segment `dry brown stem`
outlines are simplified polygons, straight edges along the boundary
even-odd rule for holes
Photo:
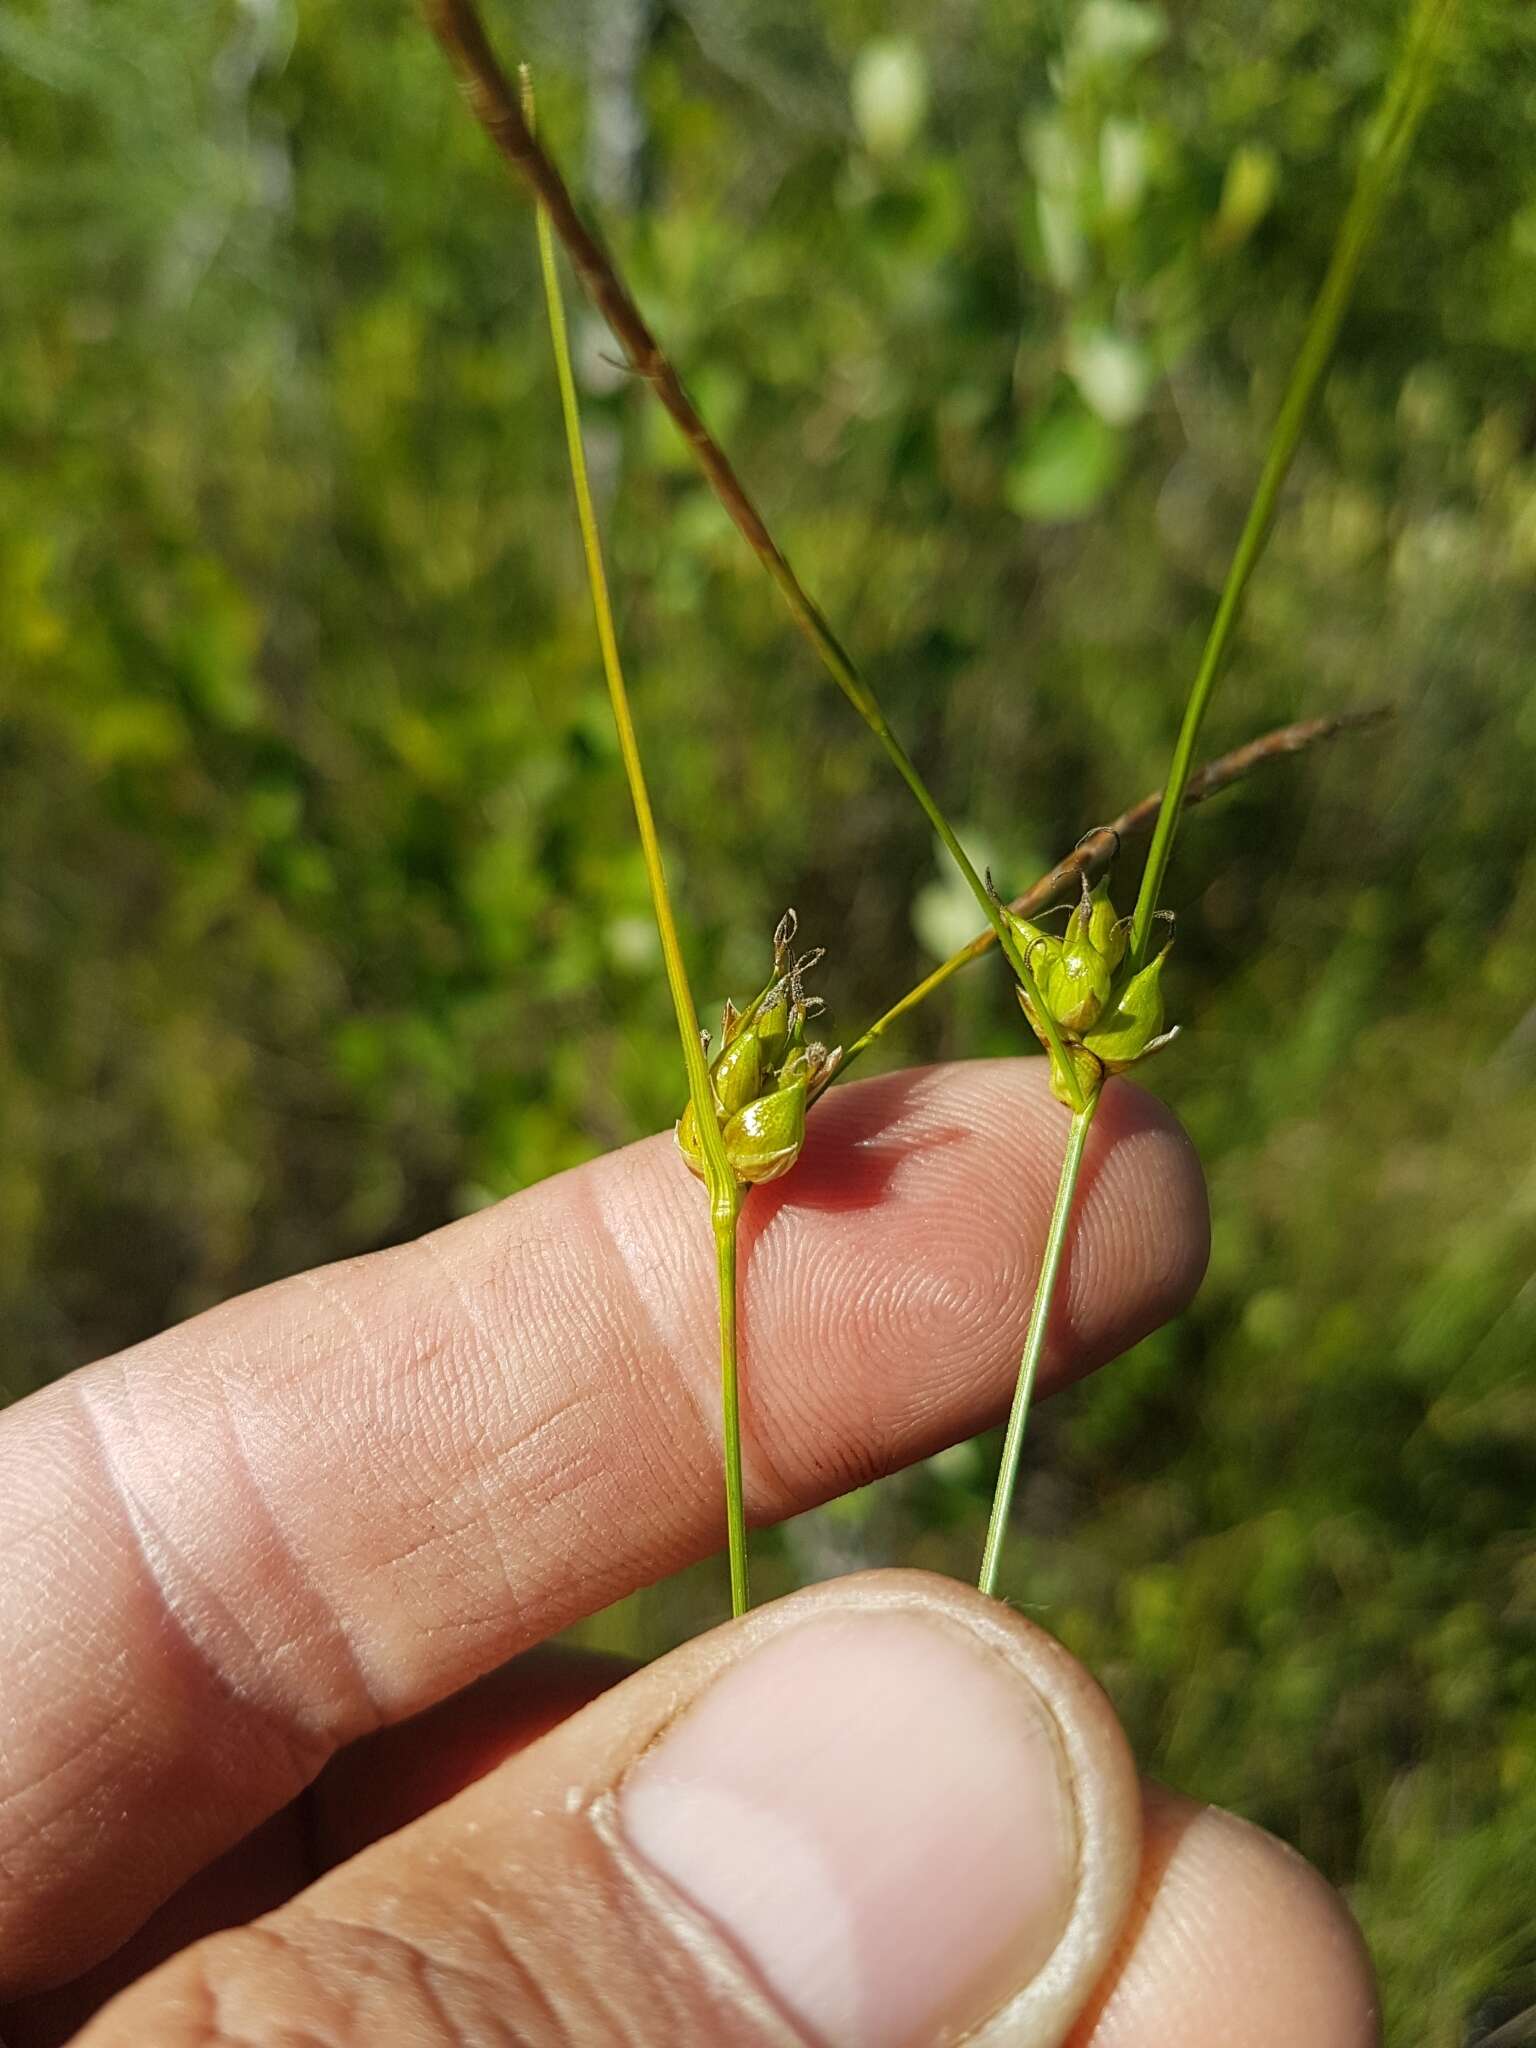
[[[1295,723],[1274,730],[1202,765],[1190,778],[1185,797],[1185,807],[1201,803],[1270,762],[1296,755],[1341,734],[1374,726],[1392,715],[1391,706],[1379,706]],[[1086,833],[1076,848],[1008,906],[1016,915],[1033,918],[1062,897],[1084,877],[1091,880],[1112,861],[1124,840],[1147,836],[1156,820],[1162,796],[1161,790],[1152,792],[1111,821]],[[844,1051],[841,1074],[897,1021],[963,967],[985,954],[996,941],[990,927],[945,961],[903,997]]]
[[[721,504],[769,572],[801,626],[811,634],[844,689],[864,708],[869,695],[826,621],[778,547],[724,451],[704,423],[678,375],[641,314],[608,253],[578,213],[562,175],[531,133],[514,91],[491,48],[472,0],[422,0],[424,16],[451,63],[469,107],[497,149],[542,204],[583,288],[619,342],[631,368],[647,382],[684,437]],[[841,669],[829,653],[829,647],[842,656]]]

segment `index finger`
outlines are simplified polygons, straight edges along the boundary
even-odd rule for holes
[[[416,1711],[579,1616],[713,1549],[721,1528],[712,1263],[699,1190],[661,1138],[584,1167],[409,1246],[325,1270],[236,1301],[33,1397],[0,1421],[0,1652],[8,1669],[0,1712],[0,1996],[66,1975],[112,1947],[175,1885],[299,1791],[336,1747]],[[795,1176],[750,1205],[744,1239],[743,1378],[749,1506],[758,1521],[790,1514],[984,1426],[1006,1405],[1051,1202],[1064,1122],[1036,1062],[988,1062],[857,1083],[827,1098]],[[1132,1087],[1112,1085],[1096,1122],[1046,1379],[1058,1381],[1132,1341],[1186,1299],[1204,1265],[1207,1210],[1193,1153],[1164,1110]]]

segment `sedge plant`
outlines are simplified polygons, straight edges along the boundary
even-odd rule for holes
[[[1004,1444],[978,1581],[981,1591],[995,1593],[1032,1396],[1091,1123],[1105,1077],[1154,1053],[1175,1035],[1164,1027],[1160,974],[1171,940],[1153,955],[1164,881],[1193,768],[1200,733],[1240,617],[1244,597],[1272,529],[1284,484],[1338,337],[1364,255],[1432,93],[1442,40],[1457,0],[1416,0],[1399,55],[1367,136],[1331,259],[1291,369],[1258,480],[1184,708],[1134,910],[1123,924],[1116,918],[1105,883],[1090,893],[1087,882],[1064,939],[1057,940],[1021,919],[1059,1030],[1049,1034],[1025,990],[1019,997],[1051,1060],[1053,1089],[1071,1110],[1071,1123]],[[1058,1038],[1069,1037],[1078,1086],[1072,1091],[1059,1071]]]
[[[843,1069],[960,967],[996,943],[1012,968],[1021,1007],[1049,1062],[1052,1089],[1068,1115],[1063,1161],[1005,1438],[978,1583],[995,1593],[1035,1380],[1046,1343],[1091,1126],[1106,1078],[1150,1058],[1176,1034],[1165,1026],[1161,978],[1170,940],[1153,951],[1170,855],[1183,809],[1260,761],[1328,737],[1344,720],[1284,729],[1197,771],[1193,760],[1207,712],[1370,239],[1431,94],[1439,48],[1458,0],[1415,0],[1402,50],[1366,139],[1347,210],[1276,419],[1255,491],[1189,694],[1164,789],[1112,826],[1098,829],[1017,904],[1005,904],[974,866],[859,669],[806,590],[659,346],[609,257],[583,222],[490,49],[471,0],[424,0],[429,21],[453,64],[473,113],[534,194],[563,408],[599,636],[684,1052],[690,1099],[677,1133],[682,1154],[709,1191],[719,1274],[723,1425],[733,1608],[748,1601],[736,1360],[736,1231],[750,1167],[774,1178],[798,1156],[806,1107],[836,1071],[840,1057],[804,1041],[807,1005],[788,927],[777,933],[773,976],[745,1013],[728,1008],[722,1050],[711,1068],[686,979],[617,651],[588,486],[552,245],[556,235],[633,367],[673,418],[712,489],[769,574],[799,628],[892,762],[985,912],[988,929],[897,1002],[848,1048]],[[1150,823],[1153,835],[1133,913],[1119,917],[1102,873],[1126,835]],[[1041,907],[1074,881],[1080,894],[1060,937],[1035,922]]]
[[[562,296],[548,216],[541,204],[536,211],[538,246],[576,506],[603,667],[623,765],[633,806],[669,990],[679,1031],[696,1136],[695,1159],[709,1195],[717,1262],[727,1535],[733,1613],[743,1613],[750,1601],[740,1441],[736,1321],[737,1238],[743,1187],[727,1153],[724,1134],[714,1114],[712,1085],[667,883],[665,865],[643,767],[619,651],[586,462]],[[531,82],[525,69],[522,79],[523,102],[531,131],[534,111]]]
[[[675,1132],[682,1159],[707,1188],[716,1258],[721,1401],[728,1561],[732,1612],[741,1615],[750,1602],[741,1442],[737,1299],[739,1222],[750,1188],[778,1179],[790,1170],[803,1147],[807,1109],[835,1074],[842,1054],[805,1035],[820,1001],[804,991],[804,977],[822,958],[820,950],[796,956],[797,914],[787,910],[774,933],[772,970],[767,984],[742,1011],[726,1001],[719,1054],[709,1063],[709,1036],[702,1031],[686,970],[621,660],[587,466],[561,286],[548,212],[536,205],[536,233],[572,483],[600,650],[685,1063],[689,1100]],[[526,65],[521,72],[521,109],[531,134],[535,116],[531,78]]]
[[[739,1219],[749,1191],[790,1171],[804,1143],[807,1110],[834,1076],[881,1038],[894,1023],[997,941],[992,925],[885,1012],[846,1052],[804,1038],[817,999],[804,995],[803,977],[821,958],[819,951],[794,957],[796,918],[788,911],[774,933],[773,970],[765,987],[741,1011],[726,1001],[719,1054],[706,1066],[710,1040],[701,1030],[683,959],[624,676],[586,464],[558,270],[547,215],[537,207],[539,251],[574,492],[599,643],[686,1066],[689,1100],[677,1127],[677,1144],[689,1169],[706,1185],[715,1244],[728,1564],[733,1613],[742,1613],[750,1602],[740,1440],[740,1401],[737,1327]],[[1122,839],[1146,831],[1159,810],[1156,793],[1092,834],[1020,899],[1004,907],[1004,918],[1019,931],[1074,880],[1084,886]],[[1359,713],[1285,727],[1202,767],[1190,780],[1184,801],[1197,804],[1267,761],[1292,755],[1381,714]],[[1052,1284],[1065,1236],[1066,1214],[1062,1211],[1046,1254]],[[523,97],[531,127],[532,93],[524,70]],[[1087,1117],[1072,1126],[1086,1137]]]
[[[624,350],[630,366],[647,383],[673,419],[719,501],[766,570],[801,632],[886,754],[964,878],[1024,991],[1036,1005],[1053,1054],[1066,1068],[1066,1051],[1047,1006],[1041,1003],[1030,966],[1000,904],[972,862],[953,827],[887,719],[870,684],[805,587],[639,311],[610,258],[581,219],[557,168],[540,146],[491,49],[472,0],[424,0],[427,18],[456,71],[470,106],[496,147],[533,190],[537,205],[564,244],[579,278]]]

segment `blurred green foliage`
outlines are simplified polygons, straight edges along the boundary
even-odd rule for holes
[[[682,1086],[581,583],[526,215],[401,0],[118,0],[108,9],[15,0],[0,19],[0,912],[0,1354],[11,1395],[241,1286],[414,1232],[672,1118]],[[1536,1992],[1529,1891],[1536,1824],[1536,857],[1536,23],[1528,9],[1468,1],[1465,32],[1348,326],[1211,727],[1213,748],[1311,712],[1390,698],[1395,726],[1255,780],[1192,822],[1174,866],[1184,1042],[1154,1076],[1199,1140],[1214,1186],[1216,1253],[1195,1311],[1039,1418],[1011,1578],[1105,1678],[1152,1769],[1282,1831],[1350,1890],[1381,1962],[1394,2038],[1444,2048]],[[683,0],[654,14],[641,0],[501,4],[491,27],[541,68],[544,126],[600,209],[648,310],[949,806],[1006,879],[1018,882],[1156,781],[1401,10],[1385,0],[1089,0],[1025,9],[1004,0]],[[842,1031],[856,1030],[970,926],[894,778],[807,657],[663,423],[585,328],[582,363],[628,659],[704,1003],[747,988],[783,904],[836,946],[827,980]],[[886,1558],[973,1570],[990,1461],[967,1449],[796,1524],[764,1552],[768,1577]],[[1003,977],[979,969],[906,1030],[907,1058],[1021,1048]],[[649,1646],[696,1624],[719,1590],[687,1578],[621,1618]]]

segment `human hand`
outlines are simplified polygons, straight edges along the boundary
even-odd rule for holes
[[[1239,1821],[1139,1782],[1106,1699],[1064,1651],[1005,1607],[929,1575],[867,1572],[756,1610],[618,1682],[606,1661],[526,1650],[581,1616],[711,1550],[721,1536],[709,1246],[696,1188],[659,1138],[555,1180],[409,1246],[307,1275],[229,1304],[24,1401],[0,1421],[0,2000],[8,2048],[80,2039],[84,2048],[305,2044],[822,2044],[894,2048],[966,2038],[1025,2048],[1364,2048],[1377,2037],[1368,1965],[1343,1905],[1293,1853]],[[1036,1063],[991,1062],[851,1084],[822,1103],[795,1175],[753,1199],[744,1227],[744,1428],[749,1507],[773,1521],[988,1425],[1007,1404],[1054,1186],[1061,1118]],[[1097,1117],[1044,1385],[1060,1383],[1123,1348],[1184,1303],[1206,1258],[1206,1203],[1191,1149],[1153,1100],[1117,1082]]]

